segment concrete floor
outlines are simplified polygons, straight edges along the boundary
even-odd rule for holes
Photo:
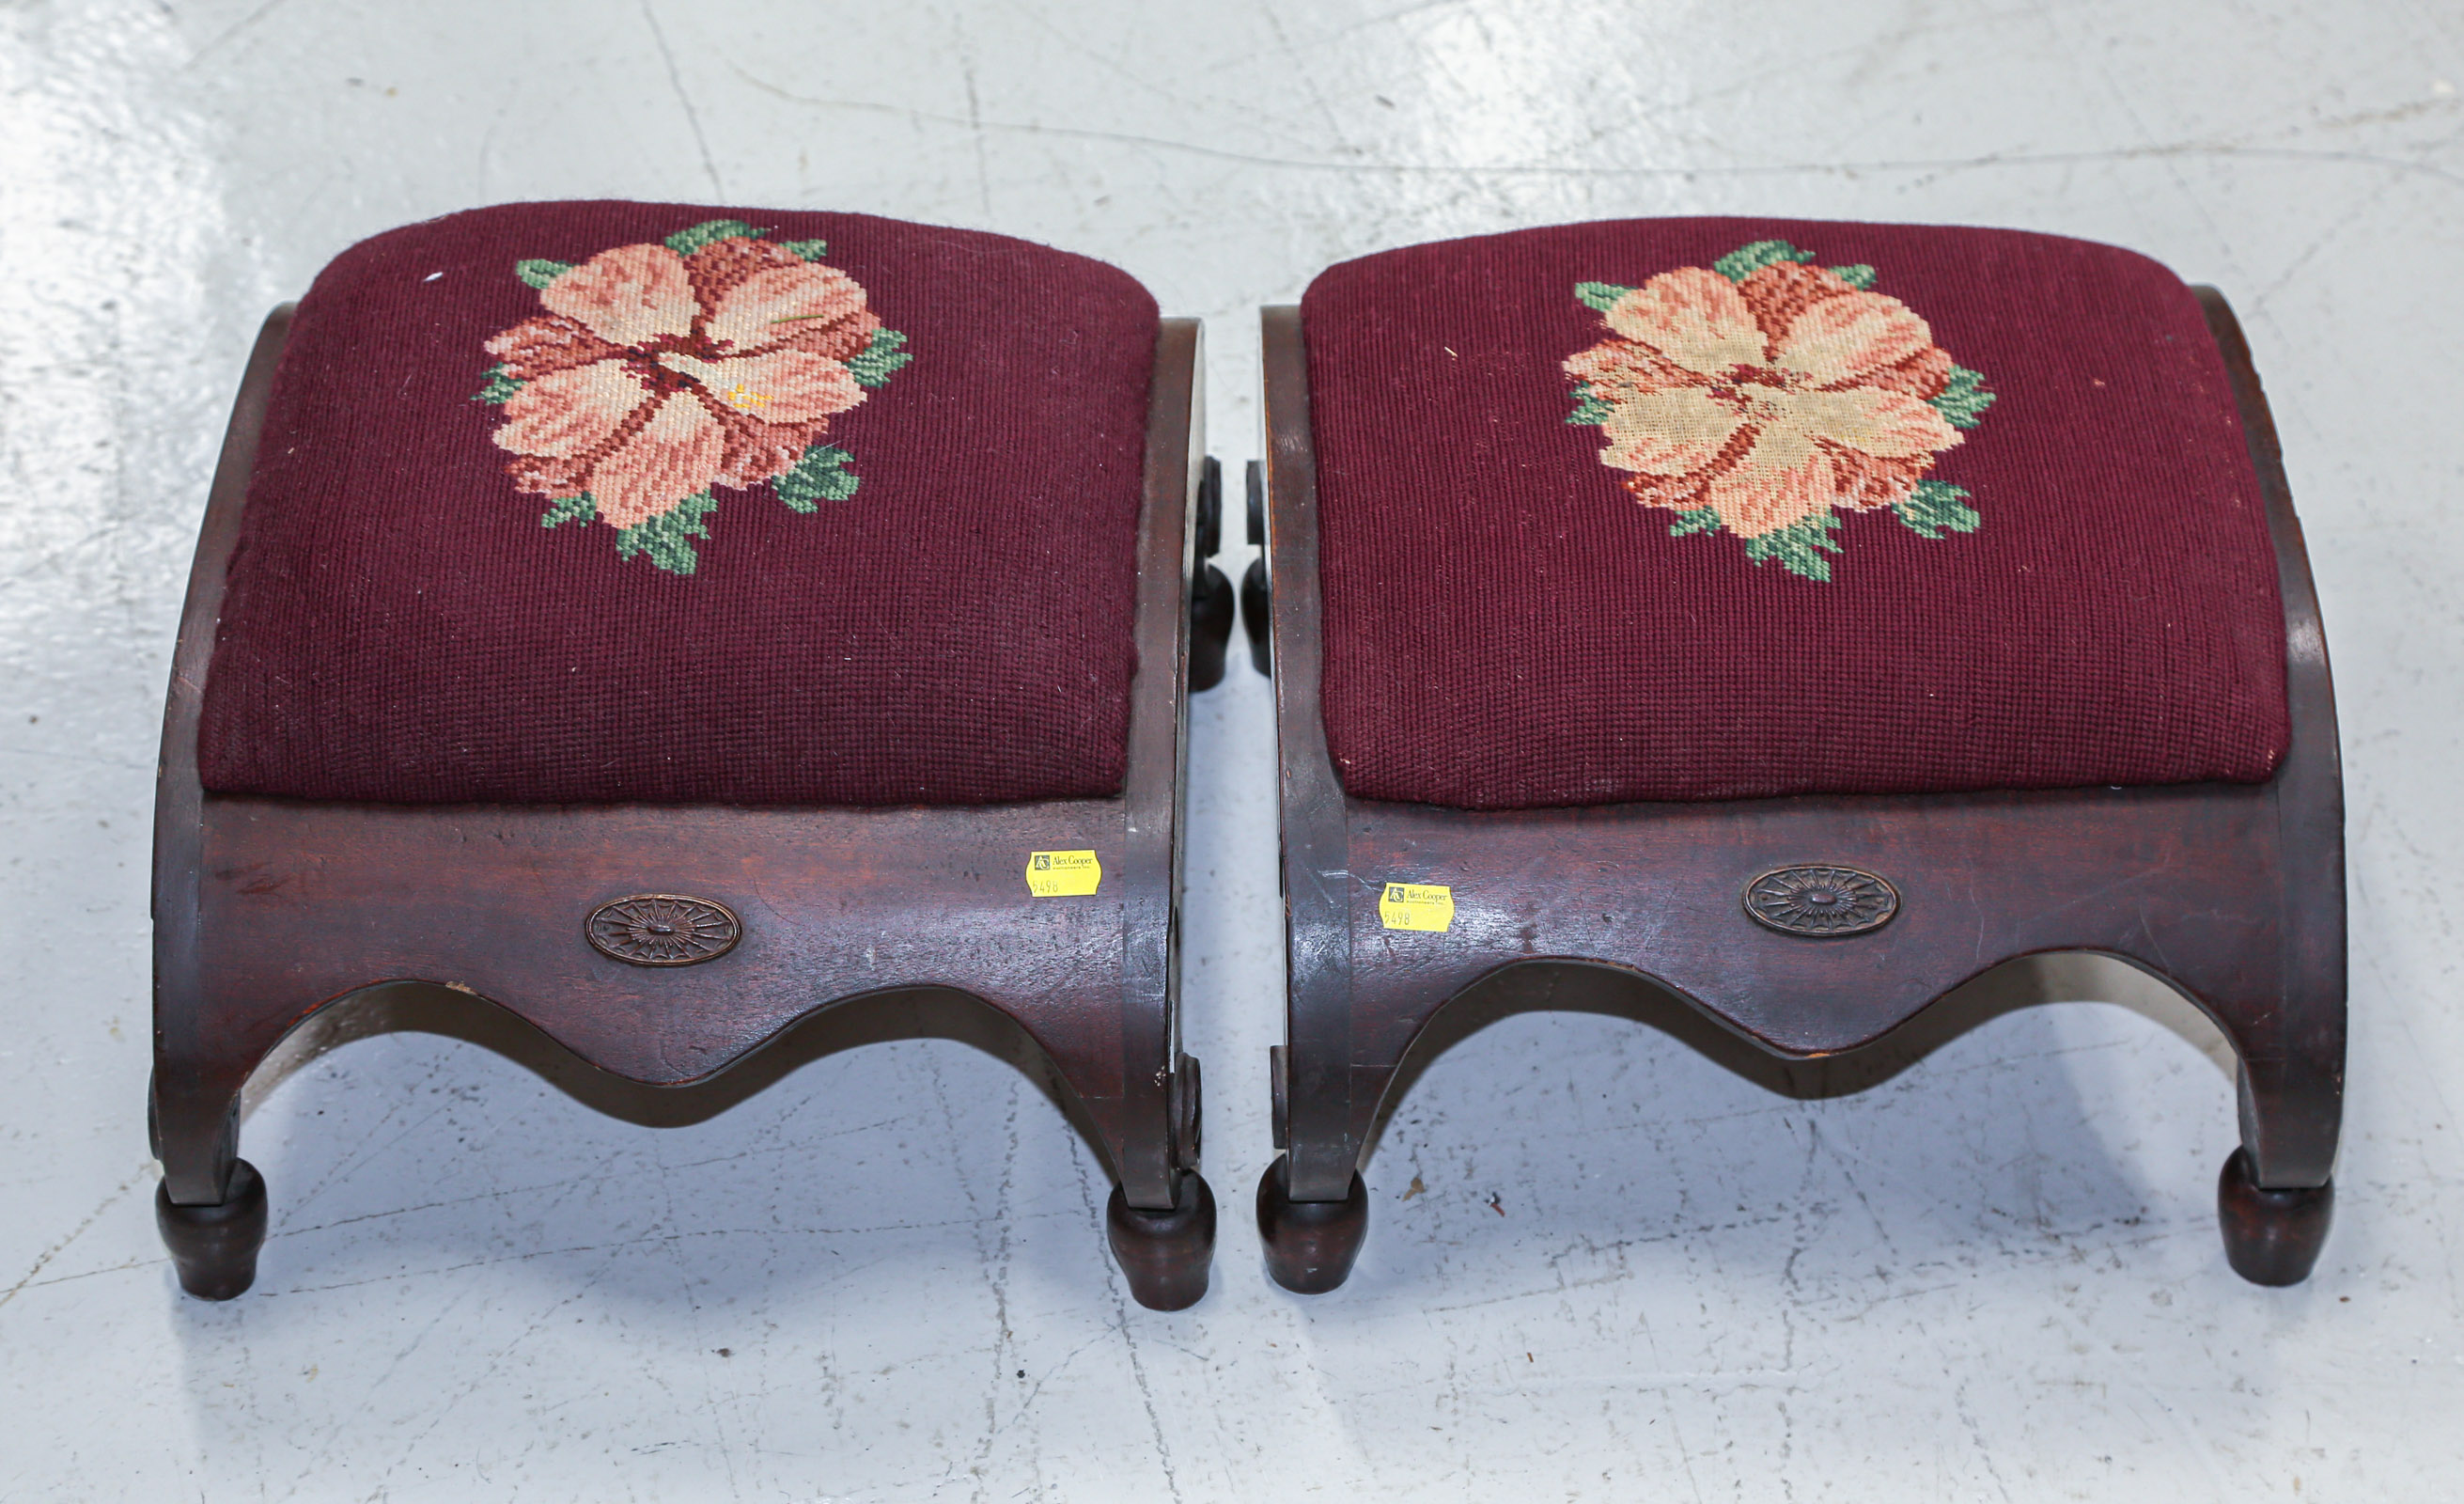
[[[2436,863],[2464,844],[2454,776],[2464,650],[2454,353],[2464,339],[2464,10],[2452,3],[1953,5],[1859,0],[1620,5],[1504,0],[979,5],[16,0],[0,16],[0,849],[8,864],[0,985],[0,1499],[670,1500],[1551,1499],[2454,1499],[2464,1388],[2455,903]],[[1187,1037],[1208,1065],[1211,1178],[1227,1209],[1213,1294],[1177,1316],[1137,1309],[1100,1250],[1101,1172],[1042,1096],[991,1058],[935,1041],[836,1053],[699,1125],[653,1129],[602,1116],[489,1051],[421,1033],[352,1044],[275,1083],[246,1127],[275,1205],[257,1292],[224,1307],[181,1298],[154,1236],[142,1114],[147,1057],[146,866],[154,741],[182,582],[228,402],[257,318],[359,236],[441,211],[511,198],[603,195],[853,209],[1011,232],[1109,258],[1210,326],[1213,445],[1233,465],[1258,452],[1254,314],[1333,259],[1418,239],[1608,215],[1754,212],[2016,225],[2128,244],[2234,298],[2269,381],[2336,653],[2349,785],[2354,1028],[2338,1228],[2308,1285],[2262,1292],[2227,1272],[2212,1226],[2211,1180],[2235,1133],[2215,1035],[2146,987],[2075,966],[2039,979],[2052,995],[2107,1000],[2008,1016],[1861,1096],[1807,1103],[1766,1095],[1654,1030],[1593,1016],[1525,1017],[1477,1035],[1430,1070],[1369,1168],[1376,1232],[1344,1292],[1306,1301],[1265,1283],[1244,1203],[1268,1152],[1263,1059],[1281,1024],[1268,694],[1244,666],[1195,714]]]

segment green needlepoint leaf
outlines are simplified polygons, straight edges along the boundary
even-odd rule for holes
[[[1837,514],[1826,508],[1820,513],[1766,534],[1745,540],[1746,554],[1757,564],[1775,560],[1788,571],[1812,581],[1827,583],[1831,578],[1830,563],[1821,557],[1823,550],[1835,554],[1842,551],[1831,535],[1837,524]]]
[[[1857,263],[1827,268],[1831,273],[1859,291],[1869,291],[1877,278],[1876,269],[1870,264]]]
[[[1716,509],[1705,507],[1679,513],[1669,529],[1669,537],[1681,537],[1716,531],[1722,525]]]
[[[715,241],[734,237],[755,237],[766,232],[737,219],[719,219],[701,223],[669,236],[664,243],[679,256],[688,256]]]
[[[1633,289],[1616,284],[1593,281],[1577,283],[1573,293],[1577,300],[1595,311],[1604,312]]]
[[[542,528],[553,528],[568,520],[589,521],[596,515],[596,503],[592,497],[585,493],[554,499],[540,519]]]
[[[1986,409],[1996,400],[1996,394],[1984,388],[1982,373],[1954,365],[1945,389],[1930,400],[1947,422],[1959,429],[1968,430],[1977,427]]]
[[[526,258],[516,262],[515,273],[518,279],[534,289],[543,289],[558,277],[573,269],[572,264],[542,258]]]
[[[774,482],[774,493],[791,511],[812,514],[823,500],[843,500],[855,494],[860,478],[846,468],[852,456],[835,445],[812,445],[792,468],[779,476]]]
[[[628,560],[646,553],[655,566],[676,575],[693,575],[698,565],[692,539],[709,540],[705,518],[715,507],[715,498],[707,491],[684,498],[669,511],[620,530],[616,540],[620,558]]]
[[[1960,486],[1928,478],[1917,482],[1910,497],[1893,507],[1894,514],[1909,528],[1927,540],[1941,541],[1945,530],[1961,533],[1974,533],[1981,524],[1981,514],[1966,504],[1969,493]]]
[[[908,339],[903,333],[884,328],[874,331],[867,349],[847,361],[849,372],[858,384],[868,388],[877,388],[886,384],[892,374],[912,362],[913,355],[903,348]]]
[[[500,406],[522,389],[523,384],[510,376],[505,366],[500,364],[488,368],[486,383],[481,389],[473,394],[471,400],[491,405]]]
[[[826,253],[826,242],[821,238],[797,241],[775,242],[806,262],[819,261]]]
[[[1711,269],[1733,282],[1741,282],[1764,267],[1785,261],[1806,263],[1815,260],[1812,253],[1799,250],[1784,240],[1768,240],[1749,243],[1714,261]]]
[[[1571,426],[1590,426],[1603,423],[1613,412],[1613,406],[1599,397],[1588,384],[1577,384],[1573,392],[1576,406],[1565,420]]]

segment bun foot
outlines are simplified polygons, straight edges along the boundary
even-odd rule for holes
[[[1337,1202],[1296,1202],[1289,1197],[1288,1157],[1279,1155],[1260,1181],[1255,1207],[1268,1273],[1279,1286],[1298,1294],[1315,1294],[1332,1292],[1346,1280],[1362,1247],[1368,1225],[1368,1200],[1365,1184],[1355,1172],[1344,1200]]]
[[[1211,1189],[1199,1174],[1189,1173],[1180,1178],[1176,1205],[1171,1211],[1153,1211],[1129,1206],[1123,1190],[1116,1184],[1107,1205],[1109,1244],[1136,1301],[1151,1310],[1178,1311],[1196,1304],[1208,1291],[1218,1214]]]
[[[182,1288],[189,1294],[208,1300],[229,1300],[246,1292],[254,1281],[258,1253],[268,1229],[268,1200],[262,1177],[248,1161],[234,1161],[223,1204],[186,1205],[171,1203],[167,1183],[158,1184],[156,1203],[158,1229],[171,1255]]]
[[[2262,1286],[2290,1286],[2307,1279],[2319,1258],[2332,1220],[2333,1183],[2310,1188],[2268,1189],[2255,1184],[2247,1150],[2237,1149],[2227,1161],[2218,1179],[2219,1222],[2230,1265],[2242,1278]]]

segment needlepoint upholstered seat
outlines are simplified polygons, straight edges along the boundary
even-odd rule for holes
[[[201,730],[201,776],[208,790],[331,800],[894,805],[1111,795],[1123,780],[1148,390],[1157,321],[1152,298],[1116,269],[1014,240],[854,215],[799,214],[677,224],[680,211],[574,203],[481,210],[376,236],[339,256],[303,301],[276,377],[230,580]]]
[[[1579,225],[1406,248],[1335,266],[1266,323],[1272,576],[1293,953],[1291,1042],[1277,1067],[1289,1149],[1261,1190],[1272,1268],[1294,1288],[1331,1288],[1358,1245],[1355,1167],[1406,1050],[1451,997],[1547,997],[1541,979],[1606,965],[1661,984],[1782,1057],[1820,1056],[1870,1043],[1969,977],[2020,954],[2104,951],[2159,972],[2213,1013],[2243,1058],[2246,1153],[2227,1166],[2227,1236],[2237,1266],[2260,1279],[2299,1278],[2322,1235],[2343,1051],[2341,818],[2332,711],[2306,569],[2255,376],[2224,305],[2141,254],[2052,234],[1936,227],[1697,218]],[[1395,921],[1419,892],[1444,889],[1445,926]]]
[[[1188,598],[1200,520],[1192,415],[1196,332],[1111,266],[1005,237],[870,217],[600,202],[503,205],[393,231],[346,250],[261,341],[205,527],[166,735],[158,899],[161,1043],[155,1095],[165,1226],[192,1291],[229,1295],[246,1285],[264,1204],[231,1126],[239,1081],[304,1016],[377,984],[451,984],[513,1010],[597,1066],[662,1086],[707,1077],[835,998],[913,991],[964,994],[1004,1016],[1052,1065],[1120,1177],[1112,1232],[1142,1300],[1183,1305],[1203,1289],[1211,1204],[1195,1173],[1196,1073],[1173,1049],[1170,936]],[[1036,855],[1099,875],[1078,886],[1030,883]]]

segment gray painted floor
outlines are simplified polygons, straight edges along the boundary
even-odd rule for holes
[[[2464,12],[2453,4],[1514,3],[792,4],[22,0],[0,6],[0,1499],[2454,1499],[2464,1321],[2459,1306],[2455,852],[2459,625],[2455,352],[2464,334]],[[2313,1281],[2269,1293],[2229,1274],[2212,1228],[2211,1180],[2235,1135],[2219,1042],[2184,1008],[2092,967],[2037,979],[2079,1004],[2003,1018],[1864,1095],[1808,1104],[1765,1095],[1652,1029],[1591,1016],[1525,1017],[1477,1036],[1431,1069],[1369,1169],[1377,1229],[1350,1287],[1308,1301],[1265,1285],[1243,1207],[1266,1149],[1264,1050],[1281,1028],[1268,695],[1245,666],[1195,715],[1187,1036],[1208,1066],[1211,1177],[1227,1208],[1214,1294],[1178,1316],[1138,1310],[1099,1250],[1103,1176],[1044,1099],[1002,1066],[952,1043],[897,1043],[829,1056],[700,1125],[660,1130],[604,1117],[488,1051],[422,1034],[355,1043],[275,1083],[246,1128],[275,1202],[258,1291],[222,1308],[179,1297],[152,1231],[141,1106],[147,1067],[146,861],[154,740],[182,582],[227,405],[256,319],[357,237],[492,200],[588,194],[863,210],[1019,233],[1111,259],[1210,325],[1213,444],[1233,464],[1258,452],[1254,313],[1335,258],[1419,239],[1603,215],[1756,212],[2016,225],[2128,244],[2234,298],[2271,387],[2336,653],[2350,795],[2354,1030],[2338,1228]]]

